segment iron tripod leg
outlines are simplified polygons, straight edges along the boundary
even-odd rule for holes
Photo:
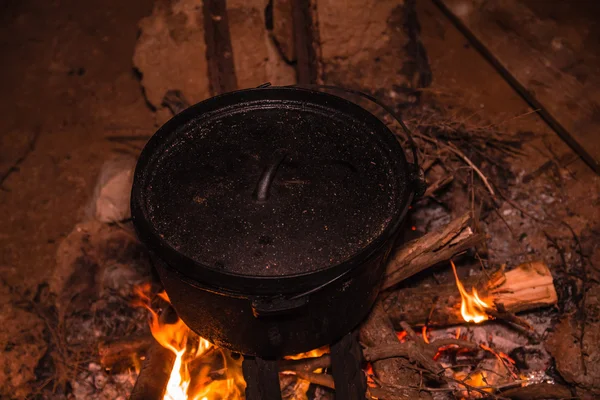
[[[357,338],[357,332],[346,334],[337,342],[331,345],[331,372],[334,377],[336,400],[364,400],[367,388],[366,377],[361,368],[362,354]],[[246,356],[244,360],[242,366],[246,387],[246,400],[282,400],[279,382],[278,360],[265,360],[258,357]]]
[[[275,360],[266,360],[256,357],[245,356],[242,365],[243,374],[246,382],[246,400],[282,400],[279,382],[279,377],[278,362]]]
[[[357,338],[357,332],[351,332],[344,336],[337,342],[331,345],[331,352],[332,374],[334,379],[336,400],[364,400],[366,396],[367,385],[366,381],[366,377],[361,367],[362,361],[362,353]]]

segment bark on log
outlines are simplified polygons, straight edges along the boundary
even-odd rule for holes
[[[406,279],[436,264],[448,260],[455,255],[468,249],[481,242],[485,239],[485,235],[476,233],[472,227],[470,215],[466,214],[454,220],[438,231],[429,233],[404,245],[394,253],[387,265],[386,276],[383,285],[383,290],[388,289]]]
[[[100,356],[100,362],[103,367],[113,370],[121,368],[125,369],[134,364],[133,357],[140,355],[145,354],[154,341],[154,339],[151,334],[142,334],[137,336],[123,338],[115,340],[101,342],[98,346],[98,352]]]
[[[279,370],[282,371],[305,372],[312,372],[318,369],[323,368],[327,368],[331,366],[331,358],[329,354],[325,354],[319,357],[306,358],[295,360],[290,360],[284,359],[279,362]]]
[[[509,398],[515,400],[532,400],[555,399],[563,399],[574,398],[571,392],[566,387],[556,384],[540,383],[512,389],[500,393],[500,396],[504,398]]]
[[[135,385],[130,396],[130,400],[159,400],[163,399],[166,387],[175,359],[175,355],[172,351],[161,346],[158,342],[153,342],[147,353],[146,360],[143,365]]]
[[[466,280],[463,284],[468,292],[474,286],[483,299],[504,307],[505,312],[514,313],[554,305],[557,301],[557,297],[553,282],[552,276],[547,266],[542,262],[533,262],[522,264],[508,272],[500,271],[493,275],[491,279],[484,275]],[[464,323],[460,313],[461,297],[455,284],[421,287],[397,290],[388,295],[384,302],[384,307],[391,319],[396,329],[400,329],[399,325],[403,320],[413,326],[425,325],[430,326],[446,326]]]
[[[375,347],[387,345],[393,345],[399,343],[395,330],[388,316],[385,312],[381,303],[377,302],[368,318],[362,326],[360,330],[360,338],[362,343],[368,347]],[[377,361],[372,363],[373,370],[379,381],[384,385],[401,386],[405,387],[411,385],[419,381],[419,373],[413,369],[407,367],[408,361],[401,358],[391,358]],[[399,390],[396,396],[405,396],[396,398],[415,399],[431,399],[430,395],[426,393],[421,393],[415,390]]]

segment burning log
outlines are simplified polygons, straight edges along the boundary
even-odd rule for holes
[[[483,319],[491,318],[502,318],[502,316],[547,306],[551,306],[557,304],[557,296],[552,276],[546,264],[540,261],[521,264],[511,271],[501,270],[489,277],[481,276],[469,279],[462,285],[472,287],[489,303],[496,307],[483,308],[484,315]],[[463,323],[464,319],[461,310],[462,297],[455,284],[431,286],[427,288],[422,287],[397,290],[388,295],[384,302],[384,307],[393,322],[395,327],[399,329],[400,321],[405,321],[411,325],[446,326]]]
[[[404,245],[393,254],[387,266],[386,275],[382,289],[388,289],[408,278],[436,264],[443,262],[485,240],[485,235],[476,233],[471,226],[472,222],[468,213],[451,222],[440,230],[429,233]]]
[[[146,360],[143,365],[135,385],[130,396],[130,400],[162,399],[166,390],[166,386],[170,376],[176,356],[172,351],[164,347],[157,342],[153,342],[147,353]]]
[[[397,345],[399,341],[392,323],[383,308],[382,304],[379,301],[373,308],[368,318],[362,326],[360,330],[360,338],[363,344],[369,348],[393,345]],[[380,383],[384,385],[404,387],[408,387],[414,383],[419,381],[419,372],[409,367],[408,361],[402,358],[395,357],[378,360],[372,363],[373,370]],[[407,390],[398,391],[397,395],[407,399],[427,399],[431,398],[428,393],[420,392],[417,390],[409,389]]]

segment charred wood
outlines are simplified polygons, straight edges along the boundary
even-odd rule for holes
[[[172,351],[161,346],[157,341],[151,344],[147,353],[146,358],[130,397],[130,400],[159,400],[163,398],[170,375],[175,359],[175,355]]]
[[[468,213],[450,222],[440,230],[429,233],[404,245],[393,254],[387,266],[383,289],[389,289],[404,280],[430,267],[447,260],[460,253],[480,243],[485,239],[485,235],[476,233],[472,226],[472,221]]]

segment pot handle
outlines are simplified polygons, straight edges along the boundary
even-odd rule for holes
[[[257,318],[269,317],[287,314],[304,306],[308,303],[309,297],[307,296],[297,296],[299,297],[289,298],[278,297],[272,298],[254,298],[251,304],[253,315]]]

